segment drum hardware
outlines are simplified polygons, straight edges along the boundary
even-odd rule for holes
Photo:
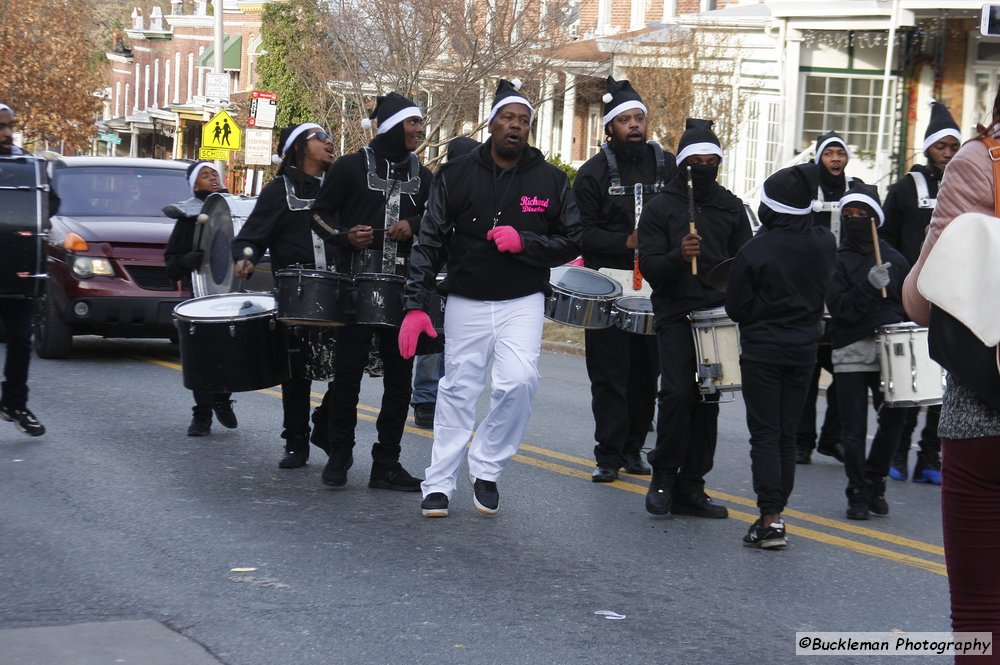
[[[739,363],[740,352],[738,326],[727,316],[723,307],[692,312],[689,316],[693,333],[696,358],[696,374],[699,391],[702,395],[714,395],[721,392],[734,392],[741,389],[741,371]]]

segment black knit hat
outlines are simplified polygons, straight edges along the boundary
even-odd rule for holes
[[[529,109],[530,118],[529,122],[534,120],[535,109],[527,99],[521,95],[520,91],[522,84],[520,79],[515,78],[512,82],[505,79],[499,80],[495,95],[489,116],[487,120],[487,125],[489,125],[498,112],[503,106],[514,103],[523,104]]]
[[[817,136],[816,143],[816,151],[814,161],[816,164],[820,164],[823,151],[827,148],[833,146],[838,146],[844,149],[849,161],[852,157],[851,152],[845,140],[835,130],[830,132]]]
[[[924,136],[923,148],[924,154],[932,146],[939,141],[950,136],[961,142],[961,132],[959,127],[949,112],[945,105],[936,101],[931,101],[931,117]]]
[[[712,129],[713,121],[693,118],[687,118],[685,126],[685,130],[679,141],[676,161],[679,166],[687,157],[695,155],[716,155],[721,159],[723,155],[720,141]]]
[[[191,190],[194,191],[195,184],[200,173],[200,172],[206,168],[214,170],[221,183],[222,179],[222,175],[213,163],[208,161],[200,161],[191,164],[187,169],[186,173]]]
[[[761,206],[778,213],[794,215],[809,215],[812,211],[811,205],[819,183],[819,167],[814,164],[807,163],[785,168],[776,172],[766,179],[763,185],[760,196]]]
[[[880,227],[884,222],[884,215],[878,191],[875,186],[869,185],[856,181],[852,181],[850,189],[840,198],[840,209],[842,210],[846,207],[852,207],[859,208],[866,211],[870,217],[878,218]]]
[[[606,81],[606,92],[602,98],[604,105],[603,123],[607,125],[618,115],[632,109],[640,109],[645,113],[649,113],[638,92],[633,88],[628,80],[617,81],[610,75]]]
[[[361,124],[363,128],[370,129],[372,125],[372,120],[376,120],[377,134],[384,134],[408,118],[414,117],[423,118],[422,112],[413,101],[394,91],[384,96],[376,96],[376,104],[369,117],[362,120]]]
[[[474,149],[480,145],[479,142],[467,136],[457,136],[447,143],[447,159],[450,161],[469,154]]]

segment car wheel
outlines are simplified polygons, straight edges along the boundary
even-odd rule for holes
[[[40,358],[47,359],[60,359],[68,357],[72,349],[72,334],[68,325],[62,321],[52,298],[45,294],[37,303],[33,326],[35,351]]]

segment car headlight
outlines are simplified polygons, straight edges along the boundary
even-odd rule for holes
[[[74,256],[71,265],[71,269],[74,275],[80,279],[88,279],[96,275],[107,276],[114,276],[114,271],[110,262],[107,258],[80,256]]]

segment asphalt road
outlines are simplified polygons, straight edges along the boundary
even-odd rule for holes
[[[946,663],[949,657],[796,657],[795,631],[945,631],[950,628],[937,487],[889,482],[890,516],[859,523],[845,520],[844,470],[827,457],[800,468],[787,519],[790,547],[780,552],[742,548],[741,539],[755,514],[742,400],[722,406],[716,468],[708,477],[709,492],[732,511],[728,520],[649,516],[643,506],[646,479],[628,476],[608,486],[591,483],[593,422],[583,358],[545,353],[541,359],[542,381],[522,450],[500,480],[501,512],[491,520],[473,510],[470,486],[460,483],[448,519],[422,519],[418,495],[366,489],[379,393],[378,380],[364,380],[355,464],[346,489],[330,490],[319,482],[326,455],[316,449],[304,470],[278,470],[282,410],[276,389],[236,395],[240,428],[199,439],[185,437],[192,401],[181,383],[176,348],[164,341],[132,342],[79,338],[73,359],[32,362],[30,405],[49,431],[36,440],[0,424],[0,665],[199,662],[188,656],[161,661],[156,628],[167,627],[179,651],[196,646],[208,661],[236,665],[534,663]],[[403,465],[419,476],[430,456],[430,433],[408,427],[403,446]],[[100,642],[87,624],[75,632],[66,627],[90,623],[124,629],[98,657],[85,655]],[[116,645],[147,653],[110,658]],[[43,660],[58,644],[62,655]],[[325,386],[315,383],[315,404]]]

